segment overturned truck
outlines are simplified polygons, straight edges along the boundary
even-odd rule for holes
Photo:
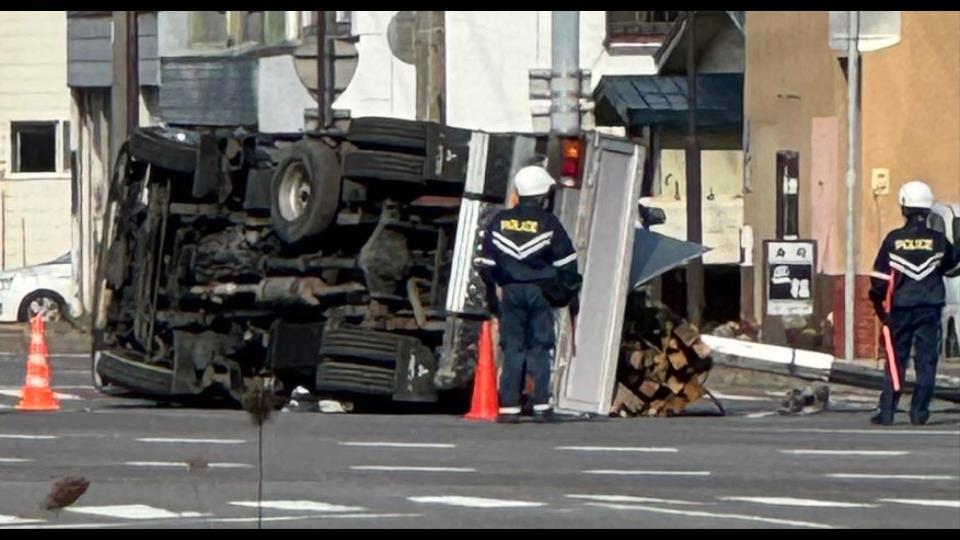
[[[515,134],[490,134],[423,122],[381,118],[354,119],[347,130],[281,135],[219,129],[140,128],[118,152],[109,194],[98,260],[94,312],[93,384],[100,390],[112,385],[147,395],[173,398],[217,394],[237,400],[254,379],[270,376],[288,391],[299,384],[317,392],[348,393],[412,402],[436,402],[444,392],[468,388],[472,380],[480,324],[486,316],[484,286],[472,268],[478,230],[505,202],[513,170],[538,160],[570,177],[579,174],[583,142]]]

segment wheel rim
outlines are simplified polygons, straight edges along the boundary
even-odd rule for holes
[[[278,206],[281,217],[288,221],[295,221],[304,214],[312,194],[312,190],[305,167],[302,163],[296,162],[289,165],[285,171],[280,183],[278,197]]]
[[[38,316],[45,322],[55,322],[60,320],[61,316],[61,309],[59,303],[54,299],[47,297],[41,297],[32,301],[29,306],[28,311],[30,318]]]

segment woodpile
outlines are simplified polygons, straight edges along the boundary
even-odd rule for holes
[[[676,326],[668,324],[660,344],[654,344],[647,340],[625,341],[621,350],[621,357],[617,375],[617,386],[611,413],[622,417],[641,416],[665,416],[678,414],[705,395],[705,382],[712,365],[709,348],[700,340],[700,333],[694,325],[682,322]]]

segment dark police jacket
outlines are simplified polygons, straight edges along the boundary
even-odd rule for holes
[[[888,292],[892,292],[892,308],[910,308],[928,306],[941,306],[945,304],[945,290],[943,278],[946,273],[953,273],[960,264],[960,255],[943,234],[926,226],[925,220],[910,219],[906,225],[889,233],[883,242],[876,258],[871,276],[870,297],[879,312]]]
[[[577,255],[569,237],[556,216],[543,209],[538,199],[522,198],[518,206],[498,212],[484,231],[479,254],[474,261],[475,266],[487,277],[500,286],[519,283],[534,283],[541,286],[551,303],[565,305],[572,300],[580,284],[577,268]],[[562,298],[565,289],[571,298]]]

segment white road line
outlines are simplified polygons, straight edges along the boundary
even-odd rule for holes
[[[188,512],[180,513],[140,504],[124,505],[90,506],[82,507],[69,507],[64,510],[75,513],[102,516],[114,518],[137,520],[152,519],[166,519],[190,517],[200,517],[203,515],[195,512]]]
[[[354,513],[363,512],[367,509],[362,507],[338,505],[318,501],[302,500],[277,500],[273,501],[262,501],[259,506],[267,509],[300,511]],[[256,508],[258,505],[258,501],[233,501],[228,504],[236,506]]]
[[[325,514],[298,516],[266,517],[262,518],[262,522],[273,522],[294,521],[314,519],[386,519],[412,517],[420,517],[422,514],[408,513],[386,513],[382,514],[368,513],[353,513],[351,514]],[[228,523],[254,523],[258,522],[258,517],[251,517],[247,518],[216,518],[205,520],[205,522]]]
[[[180,468],[189,469],[192,465],[188,462],[144,461],[130,461],[122,463],[126,466],[139,467]],[[226,462],[205,463],[201,468],[255,468],[250,464]]]
[[[806,507],[839,508],[875,508],[879,506],[875,504],[833,501],[784,497],[753,497],[731,496],[718,497],[720,500],[727,501],[744,502],[777,506]]]
[[[960,431],[950,430],[925,430],[921,429],[911,430],[881,429],[883,428],[871,429],[831,429],[817,428],[767,429],[750,428],[739,430],[742,431],[776,433],[816,433],[839,434],[858,434],[881,435],[949,435],[960,436]]]
[[[30,459],[18,458],[0,458],[0,463],[23,463],[32,462],[35,460]]]
[[[846,479],[859,479],[898,480],[956,480],[958,476],[948,475],[920,475],[886,474],[869,474],[847,473],[834,473],[824,475],[829,478]]]
[[[646,497],[641,497],[618,495],[592,495],[570,494],[565,496],[569,498],[614,503],[653,503],[677,505],[696,505],[698,506],[706,504],[702,502],[677,500]]]
[[[19,434],[0,434],[0,439],[11,439],[34,440],[51,440],[58,439],[58,436],[50,435],[41,435]]]
[[[546,505],[541,502],[513,500],[487,498],[463,496],[420,496],[418,497],[408,497],[408,500],[419,503],[432,504],[440,504],[444,505],[474,508],[518,508],[541,507]]]
[[[674,453],[678,452],[678,448],[660,447],[617,447],[595,446],[560,446],[554,448],[558,450],[584,451],[589,452],[629,452],[652,453]]]
[[[342,446],[361,447],[376,447],[399,448],[426,448],[449,449],[456,448],[456,444],[440,443],[405,443],[401,442],[350,441],[337,443]]]
[[[4,515],[0,514],[0,526],[11,525],[20,525],[36,523],[40,523],[45,520],[28,519],[15,516]]]
[[[751,521],[771,524],[822,529],[831,529],[835,527],[826,524],[793,520],[780,519],[749,515],[686,510],[671,509],[637,505],[623,505],[603,503],[586,503],[590,506],[600,507],[620,510],[643,511],[657,513],[695,517],[736,520]]]
[[[442,467],[427,467],[405,466],[351,466],[350,469],[360,471],[385,471],[408,472],[456,472],[469,473],[476,472],[476,468]]]
[[[865,450],[833,450],[811,449],[795,449],[791,450],[780,450],[780,453],[795,455],[812,455],[835,456],[901,456],[909,454],[909,451]]]
[[[171,443],[194,444],[242,444],[248,442],[243,439],[214,439],[192,438],[161,438],[137,438],[137,442],[158,443]]]
[[[758,418],[762,418],[772,416],[778,414],[775,412],[759,412],[757,413],[752,413],[745,415],[745,418],[749,418],[753,419]]]
[[[910,505],[927,506],[953,508],[960,508],[960,500],[936,500],[914,499],[878,499],[878,502],[885,502]]]
[[[647,470],[622,470],[601,469],[597,470],[586,470],[581,472],[586,474],[605,475],[645,476],[710,476],[712,472],[706,471],[669,471]]]
[[[0,395],[16,398],[22,398],[22,389],[0,389]],[[54,391],[55,397],[60,400],[81,400],[82,398],[78,396],[71,394],[66,393],[62,393]]]

